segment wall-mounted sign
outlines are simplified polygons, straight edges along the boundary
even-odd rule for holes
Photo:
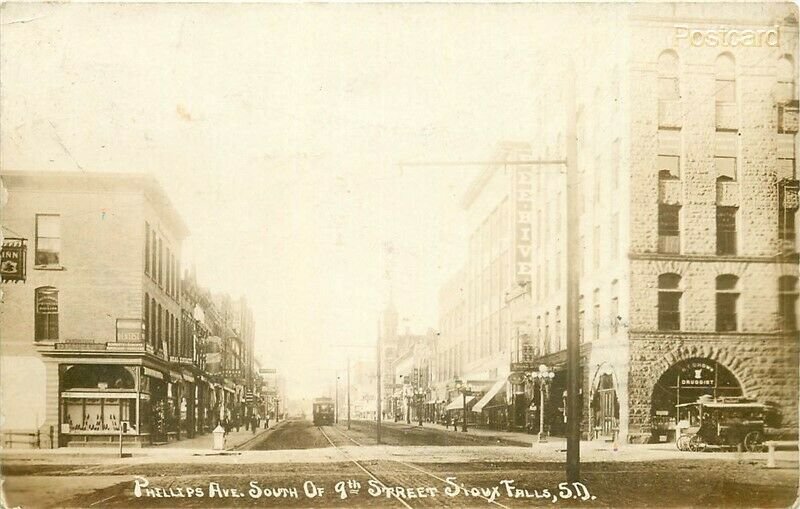
[[[531,234],[532,226],[532,168],[525,166],[517,166],[514,171],[513,188],[513,209],[515,228],[514,233],[514,267],[517,284],[530,283],[532,275],[532,238]]]
[[[25,281],[26,273],[26,268],[25,264],[26,258],[26,239],[16,238],[5,238],[2,244],[2,251],[0,251],[0,273],[3,282],[8,281]]]
[[[716,370],[713,362],[703,361],[694,361],[687,364],[681,371],[680,382],[680,387],[714,387],[716,384]]]
[[[144,342],[145,337],[144,322],[140,319],[116,319],[116,338],[117,342],[136,342],[140,343]]]

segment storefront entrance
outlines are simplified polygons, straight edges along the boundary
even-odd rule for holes
[[[593,429],[595,438],[613,438],[618,431],[619,421],[619,404],[612,374],[607,373],[600,376],[598,384],[592,401]]]
[[[673,439],[677,404],[696,402],[702,396],[708,395],[715,399],[742,396],[741,386],[735,376],[725,367],[716,361],[702,358],[692,358],[676,363],[671,367],[660,377],[653,390],[651,412],[653,441],[660,442],[665,442]]]

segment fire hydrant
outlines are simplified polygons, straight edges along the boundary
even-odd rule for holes
[[[213,450],[225,450],[225,429],[219,424],[213,431]]]

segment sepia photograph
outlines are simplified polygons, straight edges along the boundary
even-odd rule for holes
[[[2,2],[0,16],[0,508],[421,508],[425,507],[792,508],[800,505],[800,379],[798,207],[798,6],[792,3],[412,2]]]

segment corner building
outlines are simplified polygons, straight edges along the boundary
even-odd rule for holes
[[[576,77],[580,229],[580,295],[578,308],[583,370],[583,432],[586,437],[658,442],[674,439],[675,406],[706,394],[716,397],[741,396],[776,405],[782,418],[771,425],[796,430],[798,409],[798,344],[796,312],[798,286],[796,141],[798,108],[796,76],[797,14],[795,6],[776,4],[765,6],[727,5],[723,15],[716,5],[627,5],[597,10],[594,25],[578,29]],[[565,277],[561,267],[565,225],[546,217],[547,210],[564,211],[563,179],[534,182],[537,211],[534,246],[533,331],[545,364],[563,354],[566,320],[563,316]],[[542,135],[534,149],[564,154],[563,117],[565,94],[552,89],[539,93]],[[774,28],[779,37],[748,40],[748,44],[710,46],[681,36],[677,26],[696,30]],[[597,27],[616,26],[616,32],[603,32]]]
[[[43,437],[52,436],[52,443],[42,438],[41,447],[118,443],[122,421],[129,423],[124,441],[138,445],[178,438],[181,402],[178,386],[193,378],[179,357],[191,357],[192,344],[182,344],[179,266],[182,241],[189,231],[154,178],[141,175],[57,172],[3,172],[0,176],[8,190],[8,204],[3,208],[4,256],[11,244],[21,244],[22,276],[3,274],[3,302],[0,312],[2,336],[2,391],[3,435],[12,439],[15,433],[40,431]]]

